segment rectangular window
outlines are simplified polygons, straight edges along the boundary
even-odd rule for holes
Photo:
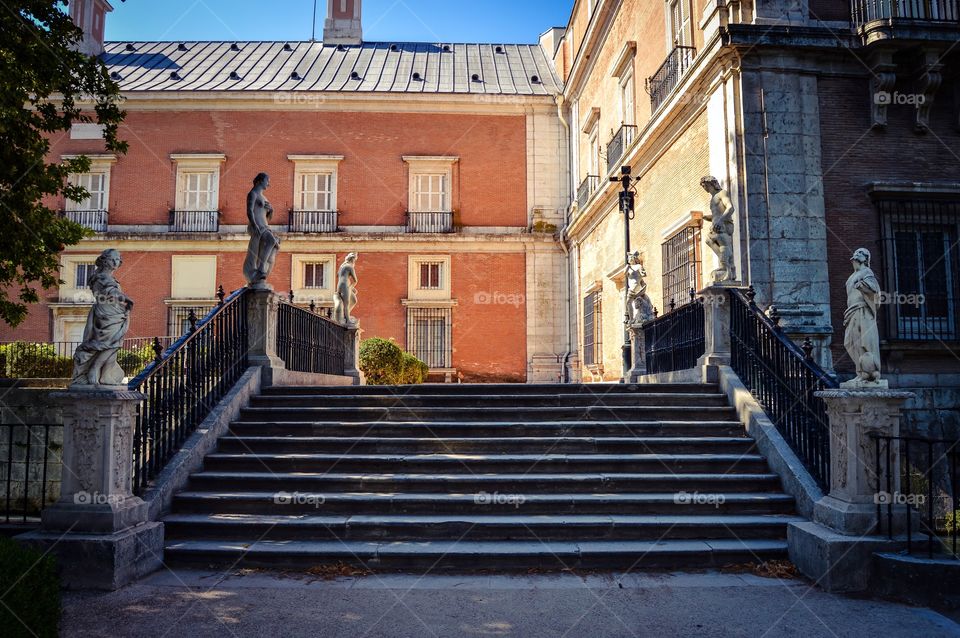
[[[948,341],[960,339],[958,303],[960,299],[960,248],[957,243],[960,232],[960,202],[888,200],[879,202],[882,218],[884,271],[879,270],[880,265],[873,262],[872,267],[881,279],[883,294],[881,301],[885,321],[884,336],[889,339],[917,341],[928,340]]]
[[[333,186],[334,182],[333,174],[329,172],[316,172],[312,173],[300,173],[298,209],[305,211],[332,211],[336,209]]]
[[[89,284],[88,283],[91,276],[95,273],[96,267],[94,262],[79,262],[75,264],[75,289],[89,289]]]
[[[72,211],[98,211],[107,210],[106,189],[107,175],[102,172],[92,172],[73,175],[70,180],[72,184],[79,186],[85,189],[89,194],[88,198],[80,202],[75,202],[71,200],[66,200],[66,209]]]
[[[409,308],[407,318],[407,350],[423,361],[432,369],[447,369],[452,367],[452,314],[450,308]]]
[[[213,211],[218,209],[216,179],[217,173],[213,171],[185,171],[182,175],[182,192],[181,197],[182,205],[180,209],[186,211]]]
[[[689,0],[670,0],[669,5],[669,15],[672,46],[687,46],[689,37],[689,10],[686,5]]]
[[[325,263],[303,263],[303,288],[308,289],[323,289],[325,286]]]
[[[191,311],[198,322],[204,318],[215,306],[210,305],[187,306],[176,306],[169,309],[168,336],[175,337],[179,337],[189,332],[191,328]]]
[[[217,264],[217,255],[174,255],[171,259],[172,272],[171,279],[171,298],[176,299],[214,299],[216,294]]]
[[[424,290],[437,290],[443,288],[442,277],[442,264],[437,262],[421,262],[420,266],[419,289]]]
[[[600,175],[600,153],[599,130],[596,126],[591,133],[589,138],[588,175]]]
[[[449,212],[449,201],[448,188],[449,180],[447,174],[424,173],[415,175],[414,212]]]
[[[602,361],[602,324],[601,291],[597,290],[586,295],[583,301],[583,364],[588,367],[599,365]]]
[[[631,69],[621,78],[620,89],[620,101],[622,117],[622,123],[625,125],[635,125],[636,118],[635,97],[635,89],[634,74]]]
[[[691,289],[697,290],[701,289],[701,233],[699,227],[689,225],[667,239],[662,245],[662,263],[663,313],[670,312],[671,306],[677,307],[687,304],[691,301],[689,293]]]

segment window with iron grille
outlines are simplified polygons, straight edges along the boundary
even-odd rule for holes
[[[325,286],[325,263],[320,262],[318,263],[303,263],[303,288],[308,289],[323,289]]]
[[[452,368],[452,313],[450,308],[408,308],[407,315],[407,351],[426,363],[430,369],[445,369]]]
[[[442,263],[438,262],[421,262],[419,266],[420,267],[419,282],[418,288],[422,290],[438,290],[443,288],[442,273]]]
[[[701,286],[701,230],[695,226],[687,226],[666,240],[662,245],[662,264],[663,312],[668,312],[671,306],[671,299],[677,307],[690,302],[689,289],[699,290]]]
[[[926,201],[889,199],[877,202],[881,217],[882,247],[882,267],[874,258],[873,268],[880,278],[883,291],[881,301],[885,339],[913,341],[960,341],[960,281],[960,248],[957,241],[960,236],[960,201]]]
[[[586,295],[583,302],[583,362],[585,366],[594,366],[602,362],[602,320],[601,291],[598,290]]]
[[[89,280],[96,270],[96,266],[94,262],[83,262],[75,264],[75,289],[85,289],[89,288]]]

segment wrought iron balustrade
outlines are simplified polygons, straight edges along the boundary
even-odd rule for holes
[[[655,113],[668,98],[679,84],[680,80],[689,69],[696,55],[696,48],[687,46],[676,46],[669,54],[661,66],[646,82],[646,89],[651,99],[651,113]]]
[[[586,205],[597,190],[599,185],[600,176],[592,175],[588,175],[581,183],[577,191],[577,202],[578,206],[581,210],[585,208]]]
[[[852,0],[852,13],[854,25],[858,28],[875,21],[903,21],[960,22],[960,0]]]
[[[73,366],[73,356],[80,342],[69,342],[63,341],[47,342],[9,341],[0,343],[0,378],[15,379],[68,379],[72,376]],[[123,341],[117,357],[118,363],[126,375],[131,377],[142,371],[153,359],[152,345],[158,339],[165,348],[172,342],[171,336],[158,338],[128,338]]]
[[[761,405],[776,427],[822,488],[828,491],[830,482],[830,449],[829,424],[824,401],[814,395],[816,391],[839,387],[837,381],[827,374],[812,358],[813,345],[808,342],[804,351],[785,335],[779,325],[779,320],[768,317],[756,306],[752,289],[748,294],[732,289],[729,296],[731,324],[731,367]]]
[[[694,291],[690,290],[691,303],[672,308],[670,312],[643,325],[645,354],[647,373],[651,374],[696,368],[697,361],[705,352],[705,313],[702,299],[696,299]]]
[[[417,212],[409,211],[407,214],[407,225],[406,230],[410,233],[448,233],[453,232],[453,213],[448,211],[428,212]]]
[[[323,211],[291,210],[289,216],[288,231],[295,233],[333,233],[338,231],[338,211]]]
[[[192,211],[174,210],[170,211],[169,222],[169,232],[219,232],[220,211]]]
[[[607,169],[608,173],[617,168],[626,151],[636,138],[638,129],[635,125],[624,124],[620,128],[613,136],[607,146]]]
[[[0,424],[0,505],[0,524],[11,524],[29,526],[39,525],[40,513],[46,505],[54,503],[60,495],[61,455],[63,436],[63,426],[59,424]]]
[[[348,345],[348,331],[344,326],[333,321],[325,314],[319,314],[315,310],[302,308],[284,301],[279,304],[277,331],[277,354],[291,371],[339,375],[345,374],[345,364]]]
[[[187,438],[241,377],[248,366],[249,345],[247,323],[246,287],[223,299],[221,290],[221,303],[199,321],[192,331],[178,339],[165,351],[155,342],[156,359],[139,375],[129,383],[129,389],[143,393],[146,397],[138,406],[134,437],[133,482],[134,493],[141,493],[179,449]]]
[[[66,210],[61,212],[61,216],[73,222],[86,227],[98,233],[102,233],[108,231],[108,225],[109,213],[105,210]]]

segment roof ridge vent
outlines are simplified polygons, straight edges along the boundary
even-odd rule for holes
[[[127,43],[125,47],[125,51],[132,52],[136,51],[136,47],[131,43]]]
[[[179,42],[178,49],[180,51],[187,51],[189,50],[185,43],[181,42],[180,44]]]
[[[302,79],[300,75],[297,71],[293,71],[291,74],[290,79],[293,80],[297,81]]]
[[[389,50],[395,52],[398,51],[398,47],[397,44],[391,44],[389,48],[391,49]]]
[[[482,82],[482,80],[479,74],[474,73],[471,77],[472,82]]]
[[[361,79],[359,74],[357,71],[353,71],[351,74],[350,78],[353,80],[359,80]]]
[[[338,52],[342,52],[346,51],[346,49],[343,44],[338,44],[336,48],[336,49]]]
[[[243,78],[235,71],[231,71],[230,76],[229,76],[231,80],[240,80]]]
[[[500,54],[506,53],[505,52],[503,48],[503,47],[498,45],[498,46],[495,47],[495,53]]]
[[[233,51],[239,51],[241,50],[239,45],[235,42],[231,44],[230,50]]]
[[[530,79],[532,83],[536,84],[540,84],[541,80],[539,76],[537,75],[532,75]]]
[[[422,75],[418,72],[414,72],[411,78],[415,81],[421,81],[422,79]]]
[[[123,78],[121,74],[115,71],[114,71],[109,74],[111,75],[110,76],[111,80],[118,81],[122,80]]]
[[[444,44],[442,47],[442,51],[445,52],[450,52],[451,50],[451,48],[449,44]]]
[[[174,71],[170,73],[170,79],[176,81],[178,81],[182,79],[178,72]]]
[[[293,49],[290,44],[291,43],[285,43],[283,47],[283,51],[288,51],[286,52],[293,51]]]

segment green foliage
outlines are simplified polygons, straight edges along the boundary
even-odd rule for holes
[[[5,637],[12,638],[28,637],[53,638],[57,637],[61,614],[61,592],[55,559],[49,555],[44,556],[38,551],[21,547],[12,540],[0,537],[0,607],[0,626]]]
[[[380,338],[371,338],[362,342],[360,348],[360,367],[366,378],[367,385],[378,385],[419,384],[426,381],[428,370],[427,365],[412,355],[401,350],[394,341]]]
[[[58,355],[56,348],[53,344],[45,343],[36,343],[16,342],[10,344],[0,345],[0,359],[3,363],[0,376],[7,378],[71,378],[73,369],[73,361],[71,357]]]
[[[90,161],[84,156],[56,163],[46,163],[52,141],[60,138],[76,122],[95,122],[105,126],[105,149],[115,153],[125,153],[128,145],[117,138],[118,126],[126,115],[119,107],[119,86],[111,80],[103,62],[72,49],[82,40],[82,32],[61,9],[58,0],[5,0],[0,9],[0,126],[0,226],[5,230],[0,236],[0,319],[15,327],[27,317],[27,305],[39,301],[37,286],[47,289],[59,286],[58,255],[66,245],[77,244],[89,231],[63,218],[42,203],[44,199],[62,195],[78,203],[89,195],[83,188],[65,183],[69,174],[89,171]]]
[[[117,357],[117,361],[120,366],[128,376],[134,376],[143,370],[150,362],[154,360],[154,353],[150,345],[145,345],[138,349],[120,349]]]

